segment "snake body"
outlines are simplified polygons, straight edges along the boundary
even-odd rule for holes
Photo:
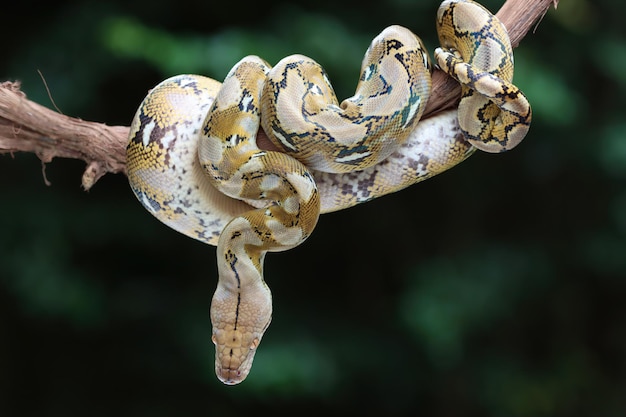
[[[227,76],[215,99],[204,125],[198,148],[199,161],[213,185],[226,195],[237,198],[273,202],[267,206],[247,211],[229,221],[219,236],[217,248],[219,281],[212,301],[211,318],[214,325],[212,338],[217,347],[217,375],[225,382],[238,381],[242,374],[248,372],[257,346],[271,319],[272,309],[271,293],[263,278],[263,258],[268,251],[286,250],[300,244],[312,231],[318,220],[320,208],[319,194],[313,177],[303,163],[285,153],[260,150],[256,144],[256,135],[259,128],[261,93],[270,67],[258,57],[247,57],[238,63]]]
[[[512,83],[514,64],[512,48],[506,29],[500,21],[480,4],[470,1],[446,0],[439,7],[437,15],[437,29],[441,47],[436,49],[434,53],[438,66],[461,84],[462,97],[458,107],[459,123],[466,138],[474,147],[487,152],[503,152],[511,149],[521,142],[527,133],[531,122],[531,107],[523,93]]]
[[[332,87],[322,67],[310,58],[299,55],[289,56],[278,62],[269,72],[263,93],[264,104],[261,116],[263,128],[275,146],[302,161],[309,167],[324,172],[349,172],[363,169],[376,164],[388,157],[407,137],[421,116],[430,95],[431,83],[429,58],[420,39],[407,29],[400,26],[389,26],[373,40],[364,57],[359,82],[354,95],[339,104]]]
[[[273,298],[263,278],[263,262],[266,252],[286,250],[302,243],[313,231],[320,213],[334,212],[402,189],[453,167],[479,148],[494,152],[510,149],[525,136],[530,120],[530,106],[521,92],[511,84],[513,61],[507,32],[490,12],[470,0],[452,0],[442,3],[437,17],[441,46],[434,54],[440,68],[462,83],[463,95],[458,108],[418,122],[430,94],[430,62],[422,42],[406,28],[392,25],[375,38],[365,54],[355,95],[339,104],[322,67],[310,58],[293,54],[272,67],[257,56],[246,57],[234,66],[222,83],[197,75],[178,75],[159,83],[143,100],[133,120],[127,150],[127,168],[131,188],[144,207],[165,224],[194,239],[217,246],[219,282],[211,304],[212,339],[216,346],[216,375],[225,384],[237,384],[247,377],[258,345],[271,320]],[[256,135],[264,131],[269,139]]]

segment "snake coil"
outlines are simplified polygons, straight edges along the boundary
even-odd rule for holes
[[[159,220],[179,232],[205,243],[217,246],[218,284],[211,303],[212,339],[216,346],[215,370],[220,381],[236,385],[247,377],[258,345],[272,318],[272,295],[263,278],[263,263],[266,252],[286,250],[302,243],[312,232],[321,213],[341,210],[402,189],[451,168],[470,156],[476,148],[490,152],[501,152],[513,148],[524,138],[530,125],[531,109],[526,97],[511,82],[513,75],[513,53],[505,27],[488,10],[471,0],[445,0],[437,13],[437,28],[441,46],[434,53],[437,66],[461,84],[462,96],[457,109],[420,121],[431,87],[431,62],[420,39],[402,26],[389,26],[371,42],[363,60],[359,82],[353,96],[339,103],[323,68],[310,58],[297,54],[283,59],[273,67],[258,57],[248,56],[235,65],[222,83],[199,75],[179,75],[163,81],[148,93],[133,118],[127,150],[127,168],[130,187],[143,206]],[[263,130],[270,141],[256,137]]]

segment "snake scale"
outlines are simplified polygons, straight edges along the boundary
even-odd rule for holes
[[[431,90],[431,62],[423,43],[409,30],[398,25],[385,28],[372,42],[364,57],[355,94],[339,103],[325,70],[313,60],[301,55],[288,56],[272,67],[258,56],[245,57],[230,70],[223,83],[198,75],[177,75],[162,82],[150,91],[133,118],[127,150],[127,169],[131,188],[144,207],[163,223],[192,238],[217,247],[218,283],[211,303],[212,339],[216,347],[215,373],[225,384],[236,384],[244,380],[250,371],[255,352],[272,317],[272,297],[263,277],[263,261],[267,251],[283,251],[300,244],[313,232],[320,214],[340,210],[394,192],[431,177],[460,163],[475,151],[500,152],[514,148],[528,132],[532,113],[527,99],[513,83],[513,53],[505,27],[487,9],[470,0],[444,0],[437,13],[437,29],[441,46],[434,51],[437,66],[460,83],[463,93],[457,108],[420,121]]]

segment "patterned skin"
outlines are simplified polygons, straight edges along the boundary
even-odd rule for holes
[[[339,104],[323,69],[311,59],[297,54],[281,60],[273,69],[259,57],[246,57],[233,67],[223,84],[199,75],[179,75],[159,83],[144,99],[133,120],[127,151],[129,185],[143,206],[162,222],[185,235],[217,247],[218,285],[211,304],[212,339],[216,346],[216,375],[225,384],[238,384],[249,374],[257,347],[272,318],[272,296],[263,276],[263,261],[267,251],[282,251],[299,245],[312,233],[320,214],[340,210],[392,193],[445,171],[468,158],[477,148],[496,153],[515,147],[527,133],[532,114],[527,99],[511,82],[513,74],[513,55],[506,30],[495,16],[478,4],[467,0],[444,0],[437,15],[441,46],[434,54],[439,67],[462,84],[462,96],[458,109],[446,111],[418,123],[430,93],[430,62],[421,41],[406,28],[391,26],[374,39],[365,55],[355,95]],[[269,139],[260,138],[263,130]]]

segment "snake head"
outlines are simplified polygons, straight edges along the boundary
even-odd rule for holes
[[[216,347],[215,370],[218,379],[225,384],[230,385],[238,384],[246,378],[251,368],[257,348],[265,331],[270,324],[272,312],[271,298],[255,296],[249,293],[241,293],[234,297],[230,295],[222,298],[219,289],[214,296],[211,309],[211,318],[213,325],[212,340]]]

